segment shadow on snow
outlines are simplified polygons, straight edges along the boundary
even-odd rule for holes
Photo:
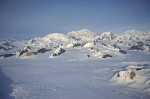
[[[10,86],[12,82],[12,80],[9,80],[11,79],[7,77],[2,70],[0,66],[0,99],[15,99],[11,96],[10,95],[12,91],[12,87]]]

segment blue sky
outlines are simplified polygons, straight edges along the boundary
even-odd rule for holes
[[[17,38],[30,38],[40,36],[44,36],[49,33],[54,32],[58,32],[65,33],[73,30],[77,30],[80,29],[87,28],[95,32],[105,32],[103,31],[121,32],[130,29],[134,29],[146,31],[150,30],[150,0],[0,0],[0,38],[8,38],[12,37]]]

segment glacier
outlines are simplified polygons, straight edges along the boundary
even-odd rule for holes
[[[61,33],[51,33],[43,37],[38,37],[28,40],[13,40],[15,39],[1,40],[0,43],[0,99],[110,99],[114,98],[129,99],[149,99],[150,95],[150,36],[149,32],[145,32],[134,30],[129,30],[125,32],[119,34],[110,32],[99,33],[95,33],[87,29],[81,29],[83,30],[72,31],[65,34]]]

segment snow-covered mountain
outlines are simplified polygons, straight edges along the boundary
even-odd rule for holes
[[[128,45],[128,49],[132,46],[136,44],[136,43],[133,42],[137,42],[142,41],[146,44],[143,46],[148,46],[149,48],[150,42],[149,44],[150,38],[150,34],[148,31],[147,33],[135,30],[129,30],[123,33],[117,34],[115,34],[111,32],[104,32],[99,35],[87,29],[84,29],[80,30],[74,31],[67,33],[69,34],[55,33],[51,33],[43,37],[34,38],[30,40],[26,40],[21,43],[14,39],[6,40],[1,41],[0,44],[0,52],[3,53],[7,50],[12,50],[14,47],[15,46],[19,48],[22,46],[22,47],[29,46],[30,46],[36,49],[43,48],[53,48],[57,47],[61,45],[64,48],[70,48],[78,46],[85,47],[93,47],[97,45],[99,43],[96,41],[104,42],[109,41],[109,43],[116,44],[122,42],[125,44],[123,45]],[[27,43],[24,43],[25,42]],[[19,44],[19,47],[18,46]]]
[[[147,32],[147,33],[141,31],[133,30],[129,30],[121,34],[117,35],[116,40],[124,40],[122,41],[127,40],[133,40],[131,41],[137,40],[141,41],[142,40],[150,40],[150,33]]]
[[[72,31],[67,34],[57,33],[51,33],[43,37],[34,38],[30,40],[27,40],[25,44],[22,44],[24,48],[24,46],[30,46],[39,48],[48,47],[52,48],[57,47],[61,45],[64,48],[68,48],[76,46],[76,45],[85,46],[85,47],[90,46],[92,47],[98,41],[102,41],[100,42],[106,41],[106,40],[111,42],[112,43],[124,42],[129,45],[134,45],[133,44],[132,42],[137,41],[135,42],[142,41],[147,41],[148,44],[150,44],[148,41],[150,41],[150,34],[148,31],[147,33],[135,30],[129,30],[123,33],[117,34],[115,34],[111,32],[104,32],[99,35],[87,29],[81,29],[83,30]],[[17,41],[14,39],[7,41],[5,40],[0,42],[0,48],[1,52],[8,49],[11,49],[19,43],[16,44]],[[128,46],[130,47],[132,46]],[[16,43],[13,43],[14,42]]]
[[[60,33],[51,33],[41,38],[40,36],[40,38],[36,38],[31,40],[28,42],[26,43],[30,46],[31,44],[31,46],[42,47],[49,47],[56,46],[56,45],[68,43],[73,42],[73,39],[71,38],[67,35]]]
[[[81,30],[73,31],[68,33],[68,35],[74,39],[79,40],[85,41],[86,42],[93,41],[95,36],[95,35],[96,34],[91,31],[87,29],[83,29]]]
[[[39,42],[39,46],[45,47],[43,46],[49,46],[49,44],[56,43],[60,44],[63,43],[61,44],[71,42],[71,38],[67,37],[69,36],[64,34],[58,33],[52,33],[54,34],[50,34],[42,38]]]
[[[106,40],[121,41],[139,41],[146,40],[144,41],[150,40],[150,32],[145,32],[134,30],[128,30],[122,33],[115,34],[111,32],[104,32],[97,36],[96,38],[102,40]]]
[[[148,41],[150,40],[150,34],[148,31],[147,33],[135,30],[129,30],[125,32],[119,34],[115,34],[111,32],[104,32],[99,35],[87,29],[83,29],[81,30],[74,31],[67,33],[69,34],[55,33],[51,33],[45,36],[46,37],[35,38],[29,41],[28,44],[30,44],[43,47],[48,46],[50,46],[50,44],[55,43],[60,43],[58,44],[71,42],[73,43],[80,42],[91,42],[97,40],[101,40],[122,41],[139,41],[143,40]]]
[[[78,43],[90,42],[94,41],[95,35],[94,33],[87,29],[83,29],[81,30],[73,31],[68,33],[67,35],[60,33],[51,33],[47,35],[46,36],[41,38],[42,37],[38,38],[35,38],[28,41],[27,43],[30,47],[30,45],[33,46],[42,47],[46,47],[57,46],[57,45],[59,46],[61,44],[65,44],[65,46],[70,45],[72,44],[70,43],[74,43],[71,45]]]
[[[115,39],[116,35],[117,34],[113,34],[112,32],[102,32],[104,33],[100,34],[99,39],[102,40],[111,40]]]

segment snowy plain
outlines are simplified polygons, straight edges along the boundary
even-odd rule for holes
[[[107,48],[102,46],[101,43],[97,45],[103,53],[111,54],[113,57],[104,58],[100,58],[99,55],[100,52],[96,52],[98,56],[94,54],[91,51],[90,47],[86,47],[64,48],[65,52],[58,56],[51,58],[47,58],[54,52],[53,50],[40,54],[29,56],[23,57],[19,57],[16,55],[11,57],[5,58],[1,57],[0,60],[0,99],[149,99],[150,97],[150,53],[145,51],[127,50],[124,44],[120,45],[126,52],[126,54],[119,53],[116,49],[111,49],[111,46]],[[112,78],[116,77],[114,75],[120,71],[127,70],[131,66],[136,66],[142,69],[138,71],[140,77],[138,79],[138,73],[134,80],[131,80],[131,82],[119,83]],[[90,54],[90,58],[86,56]]]

